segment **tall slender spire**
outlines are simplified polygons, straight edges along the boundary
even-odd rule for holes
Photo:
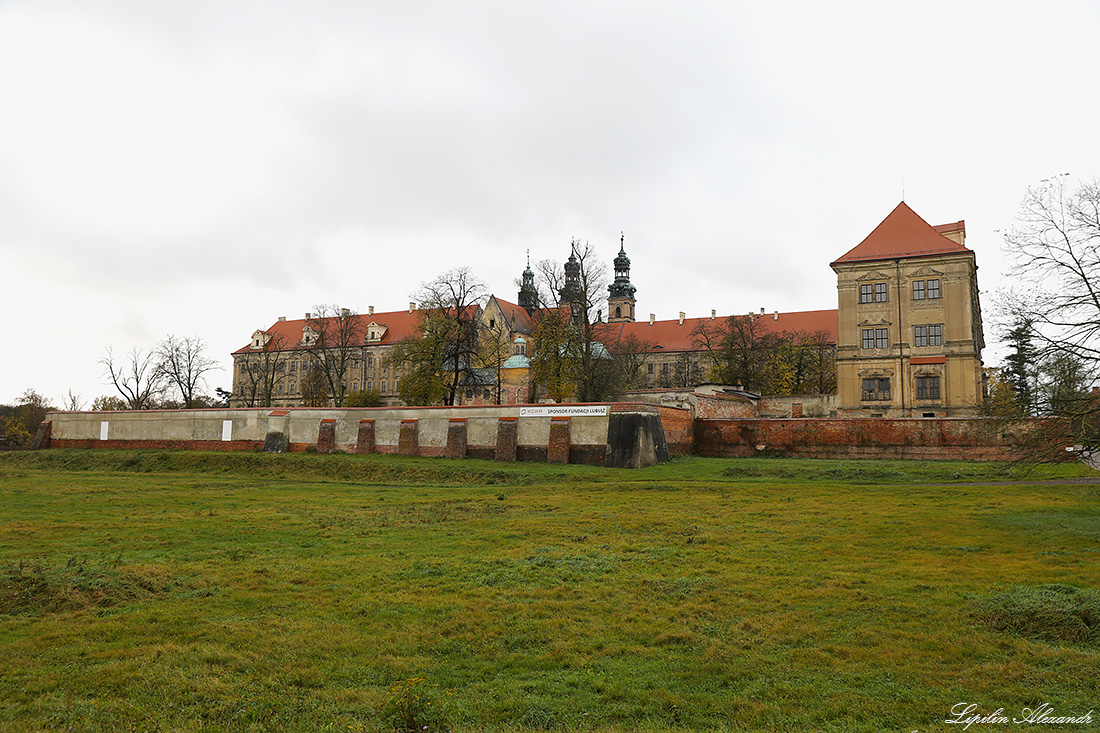
[[[634,322],[635,292],[636,288],[630,281],[630,268],[631,262],[625,251],[625,233],[621,233],[620,242],[620,251],[614,260],[614,266],[615,276],[614,281],[609,287],[608,309],[608,322]]]
[[[527,265],[522,274],[521,285],[518,296],[518,304],[527,311],[529,315],[533,315],[538,306],[538,299],[537,290],[534,283],[534,274],[530,266],[530,251],[528,248],[527,253]]]

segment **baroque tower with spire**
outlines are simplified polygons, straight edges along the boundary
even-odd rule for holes
[[[522,275],[521,286],[518,295],[518,305],[526,310],[529,315],[533,316],[535,311],[538,307],[538,296],[536,287],[534,281],[534,274],[530,266],[530,253],[528,249],[527,254],[527,266]]]
[[[618,322],[635,322],[635,295],[636,288],[630,283],[630,260],[625,251],[625,235],[621,235],[620,250],[614,261],[615,278],[613,283],[609,286],[608,311],[608,321],[613,323]]]

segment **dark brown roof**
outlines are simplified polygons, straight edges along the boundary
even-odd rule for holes
[[[913,257],[940,254],[971,252],[968,248],[944,236],[941,231],[956,231],[962,228],[963,221],[934,228],[918,215],[903,201],[859,244],[832,263],[843,263]]]

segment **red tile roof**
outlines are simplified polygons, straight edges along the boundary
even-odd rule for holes
[[[527,310],[517,304],[506,301],[498,297],[493,296],[500,307],[502,312],[514,321],[516,330],[523,333],[532,333],[534,326],[533,321]]]
[[[901,258],[972,251],[939,233],[943,231],[956,231],[962,227],[963,221],[938,227],[931,226],[918,215],[903,201],[859,244],[832,263],[842,263]]]
[[[391,345],[415,332],[419,316],[419,311],[411,313],[407,310],[391,312],[377,312],[373,314],[359,314],[353,317],[360,320],[365,335],[367,331],[366,326],[372,322],[388,327],[380,341],[370,343],[369,345]],[[283,350],[295,350],[301,348],[302,331],[308,322],[304,319],[276,321],[266,332],[273,337],[268,346],[274,346],[281,338]],[[236,354],[252,352],[250,343],[232,353]]]
[[[655,321],[652,325],[647,321],[618,324],[609,324],[621,338],[636,337],[639,341],[654,345],[649,351],[686,351],[701,350],[692,334],[701,323],[711,322],[716,326],[722,326],[729,316],[720,316],[712,320],[708,318],[686,318],[681,325],[678,319]],[[836,344],[837,327],[837,309],[812,311],[781,313],[776,317],[774,313],[756,314],[752,317],[761,322],[763,333],[826,332],[831,343]]]

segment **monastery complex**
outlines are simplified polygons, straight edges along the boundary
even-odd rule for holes
[[[902,202],[861,242],[829,263],[837,276],[838,297],[835,308],[800,312],[753,313],[736,317],[748,320],[758,334],[809,334],[828,349],[835,362],[835,414],[840,417],[951,417],[973,415],[984,397],[981,351],[984,345],[974,252],[966,247],[964,221],[932,227]],[[637,319],[635,288],[630,282],[630,261],[623,246],[614,261],[615,278],[608,290],[605,333],[618,342],[632,338],[646,346],[638,361],[638,381],[645,389],[691,389],[711,381],[708,353],[698,334],[731,318],[712,312],[708,318]],[[234,352],[233,406],[302,406],[304,381],[317,345],[317,335],[308,316],[293,321],[281,317],[267,329],[255,331],[250,343]],[[492,295],[476,316],[505,337],[509,354],[495,369],[473,370],[483,377],[464,383],[455,404],[524,404],[541,400],[532,380],[531,355],[535,353],[535,320],[539,305],[529,264],[516,303]],[[399,395],[402,373],[388,358],[398,342],[416,335],[422,314],[414,302],[402,310],[346,315],[357,320],[356,332],[362,334],[344,373],[348,392],[376,391],[386,406],[402,406]],[[261,402],[258,375],[265,376],[270,399]],[[567,288],[570,276],[571,261],[566,263]]]

